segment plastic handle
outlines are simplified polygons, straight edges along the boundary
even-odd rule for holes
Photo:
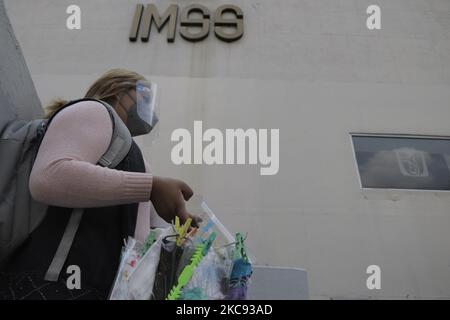
[[[217,227],[224,236],[229,243],[232,243],[236,240],[226,228],[215,215],[212,211],[208,206],[205,201],[202,201],[201,206],[202,208],[207,214],[210,219]]]

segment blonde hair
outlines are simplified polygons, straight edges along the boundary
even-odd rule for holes
[[[112,105],[117,101],[119,94],[134,90],[137,82],[147,82],[147,79],[143,76],[135,72],[125,69],[113,69],[108,71],[93,83],[85,94],[85,98],[92,98],[104,101]],[[68,101],[61,98],[53,99],[46,108],[46,119],[50,118],[53,114],[63,107]]]

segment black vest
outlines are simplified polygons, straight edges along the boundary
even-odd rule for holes
[[[73,265],[79,266],[81,271],[81,285],[96,288],[106,298],[110,291],[119,265],[122,247],[128,236],[134,236],[137,217],[138,203],[106,207],[85,209],[81,222],[68,257],[59,278],[65,279],[71,275],[66,273],[68,266]],[[32,234],[29,239],[12,257],[7,269],[14,273],[31,271],[41,273],[43,278],[52,260],[70,217],[72,209],[52,206],[48,210],[45,218],[41,224]],[[146,172],[142,153],[134,140],[128,154],[115,169],[134,172]]]

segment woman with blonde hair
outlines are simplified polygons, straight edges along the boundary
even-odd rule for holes
[[[45,219],[26,242],[12,256],[0,278],[0,299],[107,299],[118,267],[124,239],[131,236],[143,241],[151,225],[159,217],[170,223],[176,215],[185,221],[190,215],[186,212],[185,203],[193,194],[191,188],[182,181],[153,175],[138,146],[133,140],[130,150],[124,159],[113,169],[98,165],[99,160],[109,147],[113,132],[113,124],[108,110],[99,102],[92,100],[78,102],[68,106],[66,101],[57,98],[47,108],[47,117],[52,119],[40,146],[30,177],[29,185],[31,194],[35,200],[49,205]],[[149,125],[139,118],[142,113],[138,108],[137,101],[143,98],[136,84],[150,84],[146,78],[138,73],[123,69],[114,69],[107,72],[92,84],[84,97],[100,100],[109,104],[127,127],[133,137],[148,133],[154,124]],[[72,245],[57,282],[46,281],[44,278],[69,220],[72,208],[85,208],[84,212]],[[81,288],[69,289],[66,282],[70,275],[65,270],[77,270],[81,271]],[[158,213],[151,216],[150,201]]]

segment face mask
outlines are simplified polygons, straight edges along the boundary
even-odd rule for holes
[[[137,136],[144,135],[150,133],[155,126],[159,120],[155,113],[146,120],[140,116],[137,105],[134,105],[130,110],[127,115],[127,122],[126,124],[132,136]]]
[[[131,109],[127,112],[127,122],[126,124],[130,132],[133,137],[147,134],[151,132],[158,122],[159,120],[156,114],[156,85],[146,86],[139,84],[136,87],[136,101],[129,92],[127,94],[135,103]]]

